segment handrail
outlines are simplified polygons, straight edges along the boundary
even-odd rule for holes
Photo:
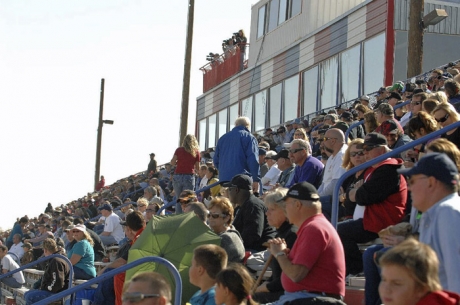
[[[53,254],[39,259],[35,261],[22,266],[21,267],[14,270],[0,275],[0,280],[9,276],[13,275],[13,274],[33,266],[37,265],[37,264],[51,259],[57,257],[63,259],[69,266],[69,279],[68,290],[72,289],[72,284],[73,284],[71,279],[73,278],[73,269],[72,264],[69,259],[65,256],[60,254]],[[71,298],[70,304],[73,304],[73,300]]]
[[[200,193],[212,188],[213,187],[219,184],[221,184],[226,182],[228,181],[218,181],[214,183],[206,186],[203,188],[194,192],[197,194]],[[163,205],[159,210],[156,215],[161,215],[161,212],[167,208],[168,208],[176,204],[176,201],[172,201],[168,203]]]
[[[353,128],[358,127],[356,126],[363,125],[364,123],[364,121],[360,121],[358,122],[353,124],[349,127],[345,133],[345,139],[348,139],[349,134]],[[394,106],[393,109],[394,110],[402,107],[410,103],[410,100],[404,102]]]
[[[175,304],[180,305],[182,296],[182,280],[178,271],[174,265],[166,259],[160,257],[150,256],[148,257],[144,257],[120,267],[110,271],[103,274],[67,290],[57,293],[47,298],[35,303],[37,305],[46,305],[51,303],[51,302],[59,300],[78,291],[100,282],[117,274],[125,271],[132,268],[144,263],[151,262],[155,262],[159,263],[164,264],[174,277],[176,285],[175,298]]]
[[[351,169],[345,172],[338,180],[334,188],[332,199],[332,205],[331,222],[334,227],[337,228],[338,216],[339,191],[345,179],[359,171],[364,170],[369,167],[378,163],[388,158],[398,154],[415,146],[426,142],[431,139],[435,137],[440,136],[450,130],[460,127],[460,121],[459,121],[445,127],[413,141],[375,158]]]

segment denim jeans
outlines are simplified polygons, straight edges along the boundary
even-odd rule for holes
[[[381,279],[380,274],[380,269],[376,264],[374,260],[374,254],[379,251],[389,249],[389,248],[384,249],[383,245],[374,245],[367,248],[363,255],[363,262],[365,281],[365,305],[377,305],[382,303],[379,296],[378,287]]]
[[[320,199],[321,204],[322,208],[322,212],[325,217],[330,221],[331,221],[332,209],[332,196],[328,195],[326,196],[321,196]],[[339,219],[345,215],[343,206],[339,204],[338,209],[338,219]]]
[[[43,290],[30,290],[26,292],[24,296],[26,303],[26,305],[30,305],[42,300],[54,294],[54,293]]]
[[[94,295],[94,299],[92,303],[94,305],[115,304],[114,278],[112,277],[98,283],[98,286]],[[115,268],[108,268],[103,272],[105,273],[110,271],[114,269]]]
[[[173,186],[176,197],[177,198],[179,197],[182,191],[187,190],[194,190],[195,182],[195,175],[191,174],[174,174],[173,177]],[[176,214],[179,214],[183,212],[179,203],[176,203]]]
[[[88,280],[95,278],[91,275],[90,275],[87,273],[82,269],[76,266],[73,266],[74,276],[75,279]]]
[[[118,244],[118,243],[113,236],[109,235],[110,236],[99,235],[100,238],[103,244],[106,246],[113,244]]]

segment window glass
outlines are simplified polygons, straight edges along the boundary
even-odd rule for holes
[[[309,70],[305,71],[303,75],[303,115],[307,115],[317,111],[317,102],[318,80],[318,65]]]
[[[254,125],[254,130],[256,131],[261,130],[265,128],[266,108],[267,97],[266,94],[266,90],[263,90],[255,95],[255,111],[254,115],[255,121],[253,125]]]
[[[326,60],[321,63],[321,86],[320,92],[321,104],[320,108],[322,109],[334,106],[337,104],[337,86],[338,64],[338,56],[335,56]]]
[[[235,127],[234,123],[235,121],[238,117],[238,103],[235,104],[229,107],[229,120],[230,130],[234,128]]]
[[[276,28],[278,24],[278,19],[279,5],[279,1],[281,0],[272,0],[270,3],[269,12],[268,31],[269,32]]]
[[[208,147],[214,147],[216,143],[215,144],[216,140],[216,114],[212,114],[208,119]]]
[[[201,152],[202,151],[206,149],[206,119],[202,119],[204,120],[199,121],[199,137],[198,139]]]
[[[301,0],[291,0],[291,17],[293,17],[301,13]]]
[[[284,121],[291,120],[297,118],[298,95],[298,81],[299,75],[294,76],[285,80],[284,85],[285,83],[284,90]]]
[[[360,90],[359,78],[360,72],[360,45],[358,45],[350,49],[349,49],[341,54],[341,88],[340,103],[346,102],[355,99],[359,96]]]
[[[266,5],[262,6],[264,7],[259,8],[258,17],[258,23],[257,38],[261,37],[264,33],[265,35],[265,19],[266,9]]]
[[[251,126],[253,125],[252,122],[253,122],[252,117],[252,96],[242,101],[242,106],[241,115],[249,118],[251,122]]]
[[[286,14],[288,6],[287,5],[287,0],[280,0],[279,11],[278,25],[282,23],[286,20]]]
[[[383,33],[364,42],[364,75],[363,79],[364,85],[364,93],[368,94],[376,91],[383,85],[384,77],[384,66],[385,60],[384,56],[385,48],[385,37],[384,33]]]
[[[269,102],[270,108],[270,115],[269,126],[273,126],[281,123],[281,106],[282,83],[278,83],[280,84],[274,86],[270,88],[270,98]]]
[[[228,111],[229,110],[225,109],[221,111],[220,111],[218,115],[219,120],[218,131],[218,138],[219,138],[227,132],[227,115]]]

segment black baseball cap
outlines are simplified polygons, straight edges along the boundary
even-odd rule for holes
[[[252,185],[253,181],[252,178],[247,175],[243,174],[238,174],[233,177],[231,181],[223,184],[222,186],[225,187],[237,187],[238,189],[251,190],[252,190]]]
[[[289,157],[289,151],[286,149],[282,149],[277,155],[272,157],[272,159],[277,160],[281,158],[283,158],[288,159]]]
[[[291,198],[293,198],[301,200],[310,200],[314,201],[319,200],[320,197],[318,193],[316,188],[311,184],[307,182],[303,182],[295,184],[294,185],[290,187],[286,195],[282,198],[276,201],[279,201],[277,202],[283,201],[290,197]]]

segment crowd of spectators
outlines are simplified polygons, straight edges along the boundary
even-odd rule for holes
[[[244,63],[246,59],[247,38],[242,28],[237,32],[233,33],[232,37],[227,39],[223,40],[222,45],[222,54],[210,52],[206,57],[206,60],[210,62],[210,64],[205,66],[203,70],[210,70],[214,67],[223,63],[234,56],[238,53],[240,58],[239,59],[239,69],[240,71],[245,68]]]
[[[392,86],[380,88],[375,96],[362,96],[352,104],[342,105],[307,120],[297,118],[273,129],[268,127],[262,135],[250,133],[250,119],[240,116],[235,122],[235,127],[218,140],[216,147],[200,152],[197,138],[188,134],[174,153],[170,162],[158,168],[153,152],[146,171],[118,181],[107,187],[103,175],[94,192],[71,202],[54,207],[50,203],[39,217],[22,216],[15,222],[13,228],[2,233],[0,252],[3,274],[43,256],[59,253],[70,258],[76,279],[87,280],[124,265],[128,262],[129,249],[155,214],[194,213],[221,238],[221,246],[226,254],[225,261],[221,260],[219,270],[245,279],[246,274],[237,267],[226,268],[227,261],[242,265],[247,256],[267,249],[274,259],[271,263],[272,276],[245,296],[261,302],[285,302],[305,298],[331,298],[339,302],[344,298],[346,280],[364,272],[366,279],[366,304],[380,304],[379,294],[380,270],[375,257],[400,244],[411,234],[420,234],[420,241],[432,247],[438,257],[439,283],[431,292],[442,289],[455,293],[460,293],[458,224],[460,220],[460,200],[458,196],[458,172],[460,165],[460,129],[456,128],[360,171],[346,179],[340,188],[339,221],[337,231],[330,225],[333,192],[341,175],[353,168],[422,137],[459,121],[460,87],[458,70],[452,67],[448,71],[434,70],[427,80],[419,79],[414,83],[397,82]],[[58,258],[37,267],[46,270],[42,282],[25,297],[31,303],[65,289],[69,271]],[[122,304],[124,273],[99,284],[93,304]],[[202,289],[191,299],[197,304],[208,294],[209,283],[227,285],[215,272],[211,274],[197,273],[193,283]],[[110,264],[97,274],[94,263],[108,258],[108,248],[115,245],[120,248]],[[24,284],[23,274],[19,272],[14,276],[0,281],[13,288]],[[403,234],[392,228],[401,223],[411,224]],[[359,244],[377,242],[362,254]],[[50,277],[59,276],[57,286],[46,285]],[[220,255],[220,249],[205,249],[211,255]],[[386,255],[385,269],[394,262]],[[126,299],[135,298],[135,293],[128,290]],[[234,291],[235,295],[247,288],[243,285]],[[217,285],[215,299],[222,299]]]

